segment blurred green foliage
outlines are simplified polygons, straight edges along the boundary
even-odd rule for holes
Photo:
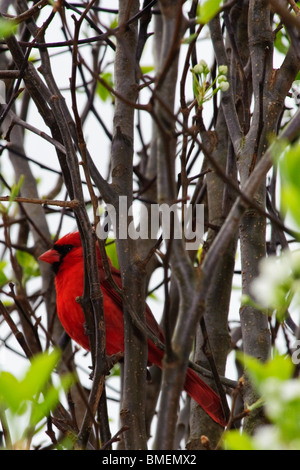
[[[52,384],[52,375],[60,359],[60,352],[54,349],[51,353],[45,352],[37,355],[32,358],[30,365],[20,378],[6,371],[0,371],[0,418],[5,438],[5,445],[4,449],[30,449],[33,436],[39,431],[40,427],[44,425],[46,419],[57,406],[62,392],[68,390],[74,381],[74,376],[71,374],[67,374],[59,378],[56,376],[56,384]]]

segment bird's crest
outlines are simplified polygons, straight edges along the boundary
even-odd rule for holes
[[[64,236],[58,240],[55,244],[56,245],[71,245],[74,247],[79,247],[82,245],[80,235],[78,231],[70,233],[69,233]]]

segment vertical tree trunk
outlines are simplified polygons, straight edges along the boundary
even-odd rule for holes
[[[228,325],[228,316],[232,285],[233,272],[235,264],[236,246],[237,237],[233,232],[232,240],[228,246],[226,252],[218,262],[213,275],[209,282],[208,290],[205,301],[205,309],[204,318],[208,339],[204,336],[200,324],[198,325],[195,343],[194,361],[209,370],[211,369],[209,359],[215,362],[218,374],[225,375],[226,359],[230,349],[230,339]],[[230,199],[231,190],[213,170],[207,176],[207,187],[209,223],[217,229],[208,231],[207,247],[210,247],[216,235],[216,231],[224,222],[232,203]],[[207,448],[207,443],[203,446],[201,438],[203,435],[208,436],[210,449],[214,449],[217,445],[223,430],[202,410],[193,399],[191,403],[190,435],[188,446],[189,450]],[[211,153],[226,173],[227,161],[233,160],[228,143],[228,136],[223,113],[221,110],[217,120],[214,142],[217,143]],[[206,380],[211,387],[217,390],[214,378]],[[236,179],[234,165],[230,174],[233,181]],[[205,258],[205,252],[209,248],[205,248],[202,256]],[[203,136],[203,140],[207,139],[207,136]]]
[[[137,97],[137,66],[136,61],[137,39],[137,23],[129,26],[125,23],[139,11],[139,1],[119,1],[119,21],[120,27],[117,39],[115,62],[115,89],[126,101],[116,98],[114,121],[114,129],[111,154],[112,170],[112,182],[119,196],[125,196],[128,208],[132,207],[133,199],[133,149],[135,104]],[[128,426],[131,432],[124,434],[126,449],[147,449],[147,438],[145,424],[145,389],[147,354],[146,338],[134,327],[129,311],[124,308],[124,328],[125,336],[124,340],[125,352],[121,418],[123,425]],[[117,246],[118,256],[122,277],[124,291],[130,303],[143,321],[145,323],[145,275],[137,265],[138,258],[137,245],[134,241],[127,237],[125,240],[117,239]],[[119,213],[118,225],[123,224],[126,230],[134,219]]]

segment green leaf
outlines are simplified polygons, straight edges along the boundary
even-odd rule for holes
[[[207,0],[203,2],[197,7],[197,22],[203,24],[205,24],[209,22],[218,12],[219,11],[222,0]]]
[[[298,188],[294,186],[290,185],[282,188],[281,193],[284,210],[285,212],[289,211],[294,219],[298,226],[300,226],[299,200],[299,188]]]
[[[110,29],[114,29],[118,27],[118,16],[117,14],[110,24]]]
[[[16,197],[18,196],[19,192],[24,180],[24,175],[21,175],[19,180],[18,183],[13,184],[11,188],[11,192],[9,198],[9,202],[7,206],[3,205],[5,204],[0,203],[0,213],[4,214],[8,214],[10,208]],[[1,19],[0,17],[0,21],[1,23]]]
[[[263,388],[263,392],[265,397],[265,412],[269,419],[274,425],[281,436],[281,440],[287,443],[292,443],[293,448],[295,446],[299,447],[300,439],[300,383],[299,379],[292,379],[284,381],[273,378],[270,378],[265,381]]]
[[[11,190],[10,198],[10,202],[13,202],[18,195],[24,181],[24,175],[21,175],[18,182],[12,185]]]
[[[99,82],[98,81],[97,89],[97,93],[99,96],[101,100],[105,102],[109,97],[113,97],[109,90],[108,89],[105,85]],[[113,84],[112,73],[108,72],[107,72],[100,74],[100,78],[109,86],[113,89]]]
[[[68,435],[65,437],[59,442],[57,444],[55,447],[55,449],[60,450],[73,450],[75,445],[77,441],[77,436],[72,434],[71,435],[71,431],[68,431]]]
[[[7,266],[7,262],[5,261],[0,261],[0,287],[7,283],[8,281],[8,279],[5,273],[4,272],[5,267]]]
[[[25,440],[32,437],[34,433],[38,432],[43,424],[43,421],[58,404],[61,392],[67,390],[75,381],[75,376],[72,374],[67,374],[62,377],[57,377],[58,383],[51,384],[52,373],[56,366],[59,360],[61,355],[57,349],[50,353],[47,352],[39,354],[33,357],[31,363],[22,379],[19,379],[9,372],[4,371],[0,373],[0,414],[4,412],[8,411],[7,415],[9,418],[9,427]],[[40,422],[40,428],[36,427]]]
[[[187,37],[181,40],[182,44],[189,44],[194,41],[197,38],[198,34],[196,33],[194,33],[192,34]]]
[[[17,413],[23,400],[22,393],[20,387],[20,383],[16,377],[9,372],[3,371],[0,374],[0,403],[1,407],[8,407],[13,413]]]
[[[106,379],[108,380],[112,377],[120,377],[121,374],[120,369],[120,364],[118,363],[116,363],[110,371],[109,377]]]
[[[111,261],[113,266],[118,269],[119,269],[119,265],[117,253],[115,240],[113,239],[108,238],[106,242],[105,249],[106,247],[106,252]]]
[[[23,398],[30,400],[36,395],[43,391],[50,378],[51,374],[56,366],[60,358],[60,354],[59,350],[54,350],[50,354],[46,353],[37,354],[32,360],[31,365],[26,374],[24,378],[20,384],[22,388]]]
[[[38,402],[34,402],[32,409],[30,422],[31,426],[35,427],[43,418],[49,416],[52,410],[54,410],[59,402],[60,393],[70,388],[70,387],[75,381],[73,374],[67,374],[61,378],[59,385],[55,386],[50,386],[43,394],[43,399]]]
[[[13,20],[6,19],[4,18],[0,18],[0,39],[2,39],[10,36],[16,32],[17,25],[16,24]]]
[[[226,432],[223,439],[223,445],[226,450],[254,450],[254,448],[251,437],[249,436],[245,433],[241,433],[237,430],[233,430],[233,431]]]
[[[16,257],[18,262],[22,268],[23,272],[23,280],[24,284],[30,279],[33,277],[37,277],[40,275],[40,271],[38,263],[32,255],[24,251],[20,250],[16,250]]]
[[[159,299],[155,294],[153,291],[152,293],[148,294],[148,295],[147,297],[153,300],[158,301],[159,301]]]
[[[300,213],[299,209],[300,191],[300,174],[299,170],[300,160],[300,140],[295,145],[290,146],[286,143],[281,144],[281,146],[277,146],[277,158],[279,165],[281,177],[282,179],[281,188],[282,205],[284,212],[289,211],[294,220],[300,228]]]
[[[3,214],[3,215],[8,213],[8,209],[1,201],[0,204],[0,213]]]
[[[265,381],[271,378],[275,378],[281,381],[287,380],[291,378],[294,370],[294,365],[290,357],[280,356],[282,355],[277,354],[271,359],[264,363],[253,357],[245,355],[242,353],[237,352],[237,357],[243,364],[246,368],[255,386],[259,389],[261,389]]]
[[[286,55],[288,51],[289,47],[289,40],[286,34],[283,34],[282,30],[279,30],[276,35],[275,42],[274,40],[274,45],[278,52],[279,52],[284,55]]]
[[[146,74],[151,72],[154,71],[154,66],[141,66],[141,70],[143,74]]]

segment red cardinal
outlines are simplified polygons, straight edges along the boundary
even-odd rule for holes
[[[55,280],[57,297],[57,313],[63,327],[69,336],[86,350],[90,349],[89,341],[83,326],[85,321],[82,309],[75,299],[82,295],[84,282],[83,250],[79,232],[75,232],[66,235],[55,243],[54,248],[41,255],[39,259],[51,264],[56,274]],[[103,294],[106,330],[106,349],[108,356],[124,351],[124,335],[122,301],[107,281],[99,249],[97,248],[97,257],[100,283]],[[188,367],[184,388],[189,395],[218,423],[225,427],[226,423],[219,396],[192,370]],[[148,361],[162,367],[163,352],[155,346],[153,342],[148,339]],[[164,343],[164,336],[150,309],[146,305],[146,317],[147,325],[160,340]],[[121,287],[121,281],[120,272],[111,265],[112,276],[117,285]]]

